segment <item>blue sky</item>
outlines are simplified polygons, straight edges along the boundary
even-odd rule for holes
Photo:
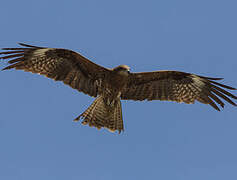
[[[92,104],[93,98],[78,92],[63,84],[38,75],[19,71],[2,71],[0,77],[1,84],[0,103],[0,179],[9,180],[62,180],[67,179],[71,180],[82,179],[87,180],[96,179],[101,180],[134,179],[138,180],[149,179],[178,180],[221,180],[225,179],[232,180],[237,179],[237,142],[237,108],[228,104],[222,112],[217,112],[209,106],[198,103],[191,105],[157,101],[149,102],[140,102],[126,101],[122,102],[125,132],[119,134],[88,127],[71,121]],[[237,35],[236,10],[237,2],[232,0],[201,0],[197,1],[179,0],[154,1],[148,0],[122,0],[118,1],[108,0],[83,0],[51,1],[10,0],[2,1],[0,6],[1,28],[0,47],[15,47],[17,42],[22,42],[42,46],[66,48],[74,50],[101,65],[108,67],[113,67],[123,63],[130,66],[132,72],[160,70],[176,70],[195,73],[200,75],[218,77],[224,77],[225,84],[237,87],[236,73],[237,61]],[[6,63],[0,61],[0,67],[4,67]]]

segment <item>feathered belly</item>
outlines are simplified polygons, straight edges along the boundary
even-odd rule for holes
[[[120,83],[114,84],[116,83],[111,84],[111,83],[109,84],[104,84],[103,88],[102,86],[101,88],[101,92],[100,94],[103,98],[106,104],[110,106],[114,106],[120,99],[121,94],[122,90],[122,89],[124,86],[124,84]]]
[[[120,100],[121,92],[122,91],[120,91],[117,89],[116,89],[109,87],[104,87],[101,95],[103,97],[105,104],[107,104],[109,106],[113,106],[117,103],[116,102]]]

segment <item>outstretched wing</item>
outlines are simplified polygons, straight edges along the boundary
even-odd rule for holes
[[[1,57],[0,59],[11,59],[7,62],[12,65],[9,65],[2,70],[10,69],[14,68],[34,73],[37,73],[53,79],[57,81],[62,81],[70,86],[75,89],[91,96],[96,97],[98,92],[98,84],[109,70],[94,63],[77,53],[73,51],[65,49],[51,48],[38,47],[24,44],[20,43],[20,45],[25,47],[17,48],[3,48],[4,52],[0,52]]]
[[[183,72],[173,71],[158,71],[154,72],[131,73],[126,87],[122,93],[121,99],[130,100],[164,100],[180,102],[191,104],[195,102],[195,100],[205,104],[210,104],[214,108],[219,111],[219,107],[214,103],[216,102],[222,107],[224,107],[224,102],[219,98],[221,98],[235,106],[237,105],[229,98],[237,99],[236,96],[226,91],[225,89],[236,90],[235,88],[218,83],[214,80],[220,80],[223,78],[215,78],[205,77]]]

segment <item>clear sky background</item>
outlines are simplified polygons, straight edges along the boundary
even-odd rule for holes
[[[14,70],[0,72],[0,179],[9,180],[76,180],[80,179],[87,180],[155,179],[170,180],[226,180],[237,180],[237,108],[228,104],[222,112],[217,112],[208,105],[197,103],[190,105],[159,101],[145,102],[122,101],[125,132],[120,134],[88,127],[71,121],[92,104],[93,98],[78,92],[60,82],[55,82],[42,76]],[[98,64],[108,67],[113,67],[123,63],[130,66],[132,72],[161,70],[176,70],[195,73],[201,75],[213,77],[224,77],[225,84],[237,87],[236,69],[237,65],[237,1],[231,0],[201,0],[197,1],[187,0],[118,0],[70,0],[64,1],[34,0],[2,0],[0,8],[1,26],[0,47],[15,47],[17,42],[22,42],[40,46],[57,47],[75,50]],[[5,67],[6,63],[1,62],[0,67]]]

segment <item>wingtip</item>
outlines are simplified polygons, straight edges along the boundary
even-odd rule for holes
[[[233,106],[237,106],[237,104],[233,103]]]
[[[80,114],[79,116],[74,119],[73,122],[78,122],[80,120],[81,116]]]
[[[21,46],[23,46],[24,43],[18,42],[17,44]]]
[[[223,80],[225,78],[210,78],[208,79],[215,80]]]
[[[77,118],[72,121],[74,122],[78,122],[79,120],[79,118]]]
[[[30,45],[24,43],[18,42],[17,44],[21,46],[29,47]]]
[[[225,78],[219,78],[221,77],[216,78],[204,76],[199,76],[199,77],[210,80],[223,80]]]
[[[8,66],[6,67],[0,70],[3,71],[8,70],[12,68]]]
[[[41,48],[46,48],[48,47],[35,46],[23,43],[18,43],[18,44],[27,48],[38,48],[36,49]]]

